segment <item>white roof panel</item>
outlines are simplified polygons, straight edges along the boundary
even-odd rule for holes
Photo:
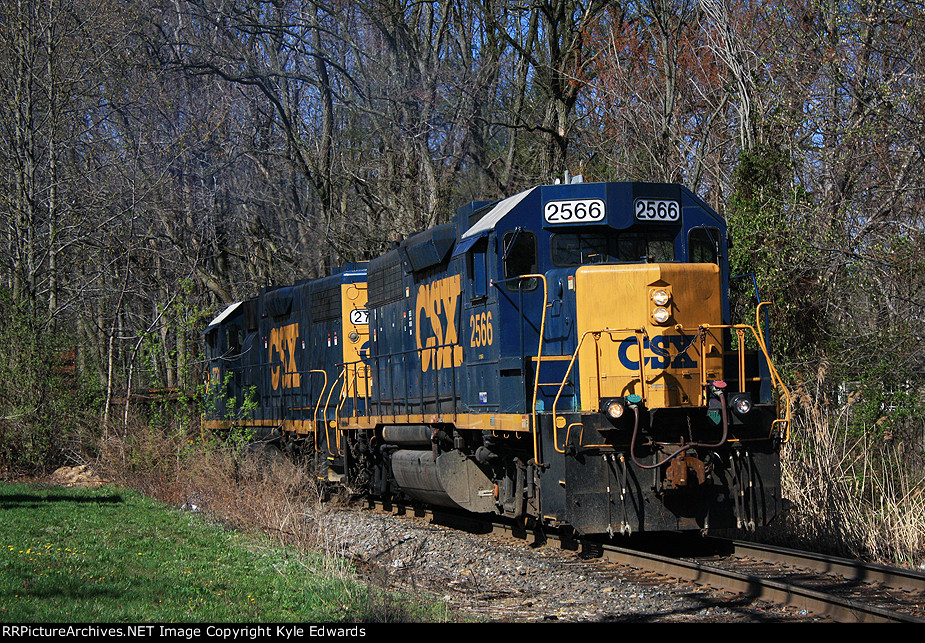
[[[462,240],[479,235],[484,232],[494,229],[498,222],[532,192],[539,188],[535,187],[498,202],[493,208],[461,236]]]
[[[204,333],[211,329],[215,325],[219,324],[232,314],[243,302],[237,302],[230,305],[221,313],[214,319],[210,323],[207,328],[203,331]]]

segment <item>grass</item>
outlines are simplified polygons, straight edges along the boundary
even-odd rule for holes
[[[347,574],[332,572],[330,559],[320,554],[280,547],[258,536],[224,529],[196,513],[178,511],[130,490],[110,486],[97,488],[46,488],[17,484],[0,484],[0,622],[365,622],[382,620],[383,612],[402,620],[434,620],[432,615],[413,615],[403,605],[395,611],[393,599],[383,597]]]

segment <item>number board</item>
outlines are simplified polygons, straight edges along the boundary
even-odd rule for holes
[[[368,325],[368,318],[369,314],[367,309],[352,309],[350,312],[350,322],[355,325]]]
[[[547,202],[544,207],[544,218],[546,223],[557,225],[596,222],[603,221],[606,217],[606,210],[604,201],[600,199],[578,199],[576,200],[563,200]]]
[[[666,221],[673,222],[680,220],[680,206],[679,202],[673,200],[655,199],[636,199],[634,203],[635,218],[640,221]]]

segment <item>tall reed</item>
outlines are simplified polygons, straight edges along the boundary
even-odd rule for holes
[[[925,561],[925,473],[921,445],[915,443],[915,434],[921,435],[921,427],[900,439],[876,438],[883,433],[858,424],[860,414],[854,412],[859,395],[849,396],[837,404],[827,396],[824,375],[820,374],[815,382],[805,382],[795,388],[792,439],[782,450],[782,479],[784,496],[793,504],[775,533],[777,539],[796,545],[835,554],[892,564],[920,567]]]

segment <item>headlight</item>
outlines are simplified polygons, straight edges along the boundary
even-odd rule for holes
[[[669,293],[665,290],[657,290],[652,293],[652,299],[654,303],[658,306],[663,307],[667,304],[670,299]]]
[[[665,323],[670,317],[670,313],[668,309],[663,307],[658,307],[654,309],[652,315],[653,319],[658,323]]]
[[[604,403],[603,409],[606,414],[613,419],[619,419],[623,414],[625,409],[620,400],[609,400]]]

